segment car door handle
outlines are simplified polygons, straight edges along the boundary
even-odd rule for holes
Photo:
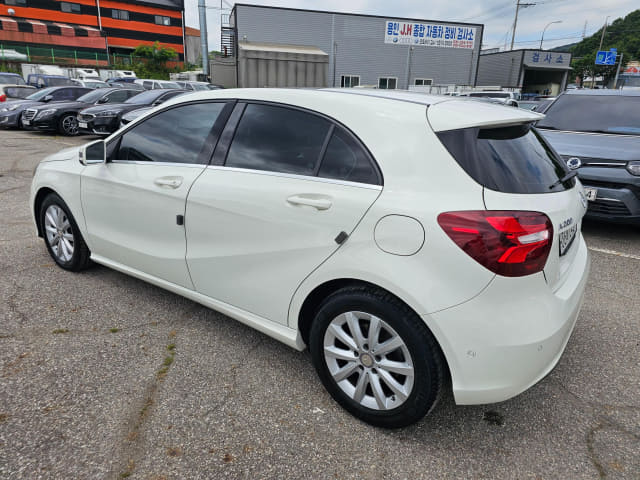
[[[154,183],[158,186],[163,187],[173,188],[173,189],[177,188],[182,184],[183,178],[181,177],[162,177],[154,179]]]
[[[314,208],[318,210],[325,210],[329,209],[332,205],[331,199],[316,196],[306,195],[294,195],[287,198],[287,202],[293,205],[298,206],[309,206]]]

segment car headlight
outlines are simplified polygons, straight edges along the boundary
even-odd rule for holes
[[[640,161],[631,161],[627,163],[626,168],[631,174],[636,176],[640,176]]]
[[[110,110],[106,111],[100,112],[96,114],[96,117],[116,117],[119,113],[119,111],[114,111],[116,110],[108,111]]]
[[[36,118],[40,119],[48,117],[54,115],[56,111],[56,109],[44,109],[46,110],[41,110],[36,116]]]

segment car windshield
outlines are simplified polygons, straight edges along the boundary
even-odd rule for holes
[[[166,82],[160,82],[160,87],[163,89],[177,89],[182,88],[177,84],[178,83],[165,81]]]
[[[157,89],[155,90],[148,90],[129,98],[125,103],[132,104],[142,104],[144,105],[153,103],[158,97],[166,93],[167,92]]]
[[[7,96],[14,98],[19,98],[23,99],[33,92],[34,89],[25,86],[23,87],[5,87],[4,90]]]
[[[76,101],[84,103],[94,103],[105,95],[106,95],[105,91],[99,89],[97,90],[90,91],[79,97]]]
[[[545,113],[547,117],[538,122],[538,127],[559,130],[640,135],[640,96],[606,95],[562,95],[554,101]]]
[[[24,85],[25,83],[23,79],[18,75],[7,74],[5,73],[0,73],[0,84],[7,84]]]
[[[48,87],[50,88],[45,88],[38,91],[26,97],[26,99],[37,101],[41,100],[41,99],[55,91],[57,89],[53,87]]]

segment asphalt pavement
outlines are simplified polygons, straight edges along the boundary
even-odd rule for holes
[[[509,401],[494,405],[456,406],[448,393],[430,415],[412,427],[391,431],[374,428],[356,420],[334,403],[317,379],[308,353],[291,349],[223,315],[168,292],[100,266],[76,275],[56,267],[34,230],[28,205],[29,187],[35,164],[47,154],[88,141],[88,137],[64,138],[34,132],[0,131],[0,342],[0,479],[287,479],[640,479],[640,228],[586,222],[583,229],[593,259],[585,303],[566,350],[556,369],[536,386]]]

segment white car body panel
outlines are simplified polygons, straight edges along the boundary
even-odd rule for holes
[[[186,210],[186,235],[188,239],[187,262],[196,290],[200,293],[251,312],[278,323],[286,324],[288,308],[292,293],[307,276],[340,246],[333,240],[343,231],[350,234],[367,210],[380,194],[381,187],[368,185],[346,184],[293,175],[281,175],[271,172],[215,167],[209,167],[195,183],[189,195]],[[289,202],[296,199],[326,202],[321,209]]]
[[[516,195],[485,191],[455,161],[433,132],[477,126],[496,126],[535,121],[542,116],[515,108],[442,97],[397,92],[233,89],[194,93],[170,100],[152,112],[192,101],[223,99],[261,100],[295,105],[322,113],[347,126],[367,147],[381,168],[385,186],[361,188],[339,183],[324,183],[312,178],[293,181],[291,176],[243,171],[220,167],[165,165],[79,164],[77,151],[47,158],[35,172],[30,200],[34,214],[36,195],[42,187],[56,191],[69,206],[96,262],[142,279],[227,314],[297,349],[305,348],[298,327],[301,306],[314,289],[335,279],[354,279],[372,283],[396,295],[419,314],[441,345],[451,373],[454,393],[457,403],[484,403],[509,399],[539,380],[556,364],[571,332],[581,304],[589,268],[588,253],[580,232],[564,259],[550,257],[543,273],[516,278],[497,276],[459,249],[436,222],[439,212],[486,209],[543,211],[554,222],[553,252],[557,252],[556,225],[569,216],[581,221],[579,186],[565,192],[534,195]],[[391,247],[383,249],[374,239],[379,220],[392,215],[409,217],[424,229],[424,242],[415,252],[390,234]],[[289,193],[312,193],[341,199],[352,212],[337,211],[327,223],[310,224],[306,216],[326,220],[322,213],[286,205]],[[154,186],[154,178],[182,176],[182,183],[177,190]],[[351,236],[339,247],[333,239],[343,229]],[[298,241],[316,242],[299,248],[294,240],[301,226],[307,228]],[[107,141],[145,120],[142,116],[112,136]],[[185,213],[185,227],[176,225],[176,214]],[[322,186],[322,190],[299,189],[301,182],[310,188]],[[251,236],[264,244],[250,245]],[[283,212],[301,213],[289,218]]]
[[[87,237],[92,253],[189,289],[193,288],[185,260],[186,244],[184,229],[176,224],[176,215],[184,215],[187,194],[193,182],[204,171],[204,165],[174,164],[166,165],[137,162],[111,162],[87,167],[82,176],[82,202],[88,233]],[[181,182],[177,188],[165,185],[157,185],[158,181]]]

